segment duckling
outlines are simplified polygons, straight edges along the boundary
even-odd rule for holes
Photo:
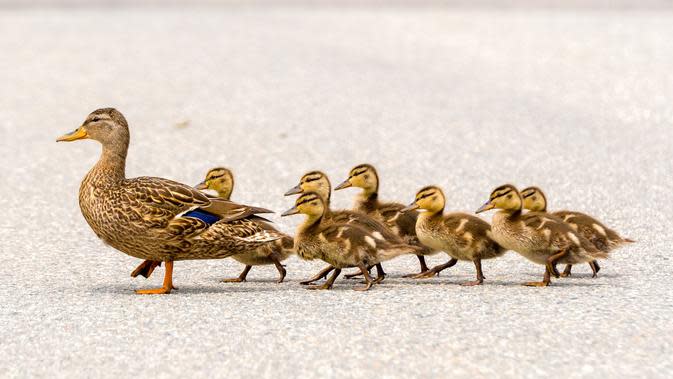
[[[550,214],[559,218],[568,224],[577,232],[588,240],[598,249],[608,254],[612,251],[627,244],[636,242],[630,239],[621,237],[618,233],[607,227],[599,221],[592,217],[583,213],[564,210],[562,211],[550,212]],[[529,210],[537,212],[547,213],[547,200],[545,194],[537,187],[529,187],[521,191],[521,195],[523,199],[523,208]],[[594,260],[588,263],[593,273],[592,277],[596,277],[600,269],[598,262]],[[572,264],[567,264],[561,276],[566,277],[571,275]]]
[[[322,221],[341,224],[350,224],[357,225],[374,230],[381,234],[387,240],[392,241],[397,244],[401,244],[404,242],[393,232],[385,225],[372,217],[361,212],[346,210],[331,210],[330,206],[331,200],[331,183],[327,175],[320,171],[311,171],[302,176],[298,185],[287,191],[284,196],[314,192],[321,196],[325,202],[325,214]],[[309,284],[325,277],[332,270],[329,267],[324,269],[311,279],[301,282],[303,284]],[[377,270],[377,281],[382,281],[386,275],[381,264],[379,262],[376,266]]]
[[[518,190],[512,185],[506,184],[493,190],[488,201],[475,212],[479,213],[493,209],[500,209],[493,217],[492,230],[493,239],[504,248],[517,252],[532,262],[545,265],[545,273],[542,282],[529,282],[524,284],[530,286],[548,286],[551,282],[551,275],[560,276],[556,268],[556,263],[565,263],[572,264],[592,261],[599,258],[605,258],[607,254],[599,250],[585,238],[559,219],[541,212],[530,212],[522,214],[523,200]]]
[[[172,279],[174,261],[197,259],[220,259],[251,250],[278,239],[283,238],[282,234],[264,228],[254,221],[256,214],[271,212],[265,209],[241,205],[221,199],[210,197],[191,187],[168,179],[153,177],[126,178],[125,167],[130,138],[128,124],[124,116],[114,108],[102,108],[89,114],[82,125],[74,131],[59,137],[57,141],[69,142],[84,139],[92,139],[102,144],[102,153],[98,161],[84,178],[79,190],[79,203],[83,216],[96,235],[110,246],[130,256],[149,261],[149,266],[156,266],[156,262],[165,262],[165,274],[162,288],[135,291],[140,294],[168,294],[175,288]]]
[[[253,266],[274,264],[279,273],[278,283],[282,283],[286,275],[286,271],[281,262],[288,258],[293,252],[293,238],[284,234],[283,237],[271,243],[263,245],[251,251],[234,255],[232,258],[237,261],[246,265],[244,269],[238,277],[234,278],[224,279],[223,282],[245,282],[247,275]],[[216,191],[219,197],[225,200],[230,200],[234,185],[234,176],[230,169],[219,167],[209,170],[204,181],[198,184],[195,188],[202,190],[210,189]],[[282,234],[271,225],[261,218],[255,221],[260,227]]]
[[[362,164],[355,167],[351,170],[347,179],[334,189],[339,190],[352,187],[358,187],[364,189],[356,198],[354,209],[362,212],[371,216],[387,225],[408,244],[414,245],[421,248],[417,255],[420,265],[420,273],[416,274],[408,274],[403,277],[413,277],[418,278],[423,277],[429,270],[425,260],[425,256],[436,254],[438,251],[425,246],[420,242],[416,233],[416,223],[418,216],[418,212],[414,210],[409,210],[405,212],[400,211],[405,208],[404,204],[392,202],[382,202],[378,200],[379,182],[379,177],[375,168],[369,164]]]
[[[471,286],[483,284],[484,277],[481,264],[482,259],[492,259],[503,255],[507,251],[491,238],[491,225],[477,217],[463,213],[450,213],[444,214],[445,198],[443,191],[438,186],[429,186],[418,191],[414,201],[408,207],[404,208],[402,212],[418,209],[424,210],[419,216],[416,225],[416,233],[421,243],[435,250],[444,251],[449,255],[450,259],[447,263],[430,269],[424,277],[432,277],[443,270],[456,264],[458,260],[469,261],[473,262],[476,268],[477,280],[464,283],[462,285]]]
[[[281,216],[288,216],[298,214],[304,214],[308,217],[298,228],[294,241],[297,255],[306,260],[320,259],[330,264],[334,268],[334,272],[325,284],[318,286],[312,286],[308,289],[330,289],[343,268],[352,267],[359,268],[365,280],[365,286],[353,288],[359,291],[368,291],[374,283],[368,272],[367,267],[403,254],[413,254],[418,248],[388,240],[380,233],[372,229],[359,225],[342,223],[324,222],[324,218],[328,211],[324,198],[315,192],[308,192],[300,196],[296,201],[294,207],[284,212]]]

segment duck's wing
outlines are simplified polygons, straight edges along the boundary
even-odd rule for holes
[[[243,205],[207,195],[190,186],[167,179],[152,177],[139,177],[127,180],[124,184],[122,195],[132,207],[142,208],[145,213],[154,214],[158,216],[173,217],[190,210],[201,209],[217,216],[221,221],[226,222],[243,219],[259,213],[272,213],[268,209]]]

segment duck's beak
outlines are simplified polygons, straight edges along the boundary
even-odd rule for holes
[[[283,213],[282,212],[281,217],[289,216],[298,214],[299,213],[299,209],[296,206],[290,209],[289,209]]]
[[[292,195],[299,194],[303,193],[303,190],[300,185],[298,185],[288,190],[284,195],[284,196],[288,196]]]
[[[335,186],[335,190],[339,190],[347,188],[352,187],[352,185],[348,179],[347,179],[336,187]]]
[[[410,211],[415,210],[419,208],[419,205],[414,202],[408,206],[399,211],[402,213],[405,213]]]
[[[491,201],[488,201],[478,209],[475,213],[481,213],[492,209],[496,207],[495,206]]]
[[[88,138],[88,135],[86,129],[82,126],[81,126],[74,131],[64,135],[60,137],[55,141],[59,142],[67,142]]]
[[[196,185],[195,188],[198,190],[204,190],[208,189],[208,186],[205,181],[203,181]]]

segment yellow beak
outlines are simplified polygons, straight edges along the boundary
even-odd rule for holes
[[[481,213],[492,209],[495,208],[495,205],[489,201],[488,202],[481,206],[475,213]]]
[[[347,179],[336,187],[334,191],[339,190],[347,188],[352,187],[352,186],[351,182]]]
[[[400,213],[405,213],[410,211],[415,210],[419,208],[419,205],[414,202],[415,203],[412,203],[408,206],[400,210]]]
[[[59,142],[67,142],[88,138],[88,134],[86,130],[83,126],[80,126],[79,128],[72,132],[64,135],[60,137],[55,141]]]
[[[281,217],[284,217],[298,214],[299,213],[299,209],[296,206],[290,209],[289,209],[283,213],[282,212]]]

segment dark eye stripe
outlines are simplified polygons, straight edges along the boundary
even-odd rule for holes
[[[316,181],[320,179],[320,177],[309,177],[311,178],[307,178],[306,177],[305,182],[311,182]]]
[[[353,173],[352,176],[358,176],[363,174],[368,170],[361,170],[363,171],[358,171]]]
[[[432,196],[436,194],[435,192],[430,192],[432,193],[427,193],[420,195],[417,199],[417,200],[421,200],[428,197]]]
[[[512,190],[510,189],[503,193],[496,195],[492,196],[491,199],[491,200],[495,200],[496,199],[504,196],[512,192]]]
[[[532,191],[524,193],[522,195],[523,198],[527,198],[532,196],[536,194],[536,191]]]
[[[311,196],[313,197],[302,198],[296,205],[297,206],[313,201],[319,199],[315,196]]]

